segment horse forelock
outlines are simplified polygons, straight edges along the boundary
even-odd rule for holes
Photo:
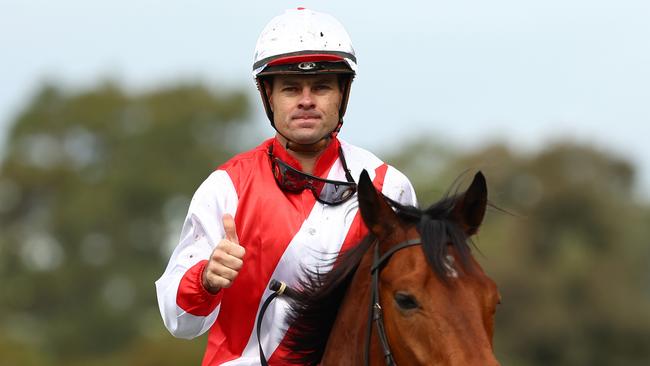
[[[459,195],[449,195],[424,210],[411,206],[405,206],[393,201],[391,203],[401,220],[415,225],[420,236],[425,257],[430,267],[443,282],[448,282],[448,256],[450,252],[450,248],[454,248],[461,260],[460,265],[465,269],[470,269],[471,247],[472,241],[454,216],[454,207]]]

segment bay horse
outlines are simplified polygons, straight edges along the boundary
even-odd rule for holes
[[[287,349],[287,362],[308,365],[471,365],[490,366],[499,365],[493,352],[494,315],[500,299],[495,282],[487,276],[472,255],[470,237],[477,232],[485,214],[487,202],[487,186],[483,174],[478,171],[469,187],[464,193],[448,196],[424,210],[401,205],[385,197],[375,189],[368,175],[364,170],[358,185],[359,211],[370,233],[359,244],[336,259],[336,263],[329,272],[305,271],[305,275],[291,295],[287,336],[281,346]]]

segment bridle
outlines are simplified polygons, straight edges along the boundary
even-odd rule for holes
[[[370,269],[371,275],[371,295],[369,305],[369,314],[368,318],[364,357],[365,355],[365,365],[370,365],[370,346],[373,320],[377,330],[377,334],[381,345],[386,365],[391,366],[397,365],[392,354],[386,333],[383,318],[383,314],[379,297],[379,277],[380,271],[394,253],[402,249],[413,246],[422,244],[421,238],[404,241],[394,246],[380,257],[379,254],[379,243],[375,244],[373,259],[373,263]]]
[[[405,240],[392,247],[380,257],[379,254],[379,242],[375,243],[373,258],[373,263],[370,269],[371,275],[371,295],[369,305],[369,313],[367,327],[364,357],[365,357],[365,365],[370,365],[370,346],[373,320],[376,326],[386,365],[389,366],[397,366],[393,357],[385,330],[382,310],[379,297],[379,275],[381,270],[395,252],[408,247],[422,244],[421,238]],[[265,300],[258,315],[257,322],[257,331],[260,362],[262,366],[269,366],[262,349],[260,337],[262,321],[265,311],[272,301],[278,296],[285,295],[290,298],[294,297],[295,291],[282,282],[272,279],[269,285],[269,289],[274,292]]]

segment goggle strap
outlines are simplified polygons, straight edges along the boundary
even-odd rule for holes
[[[339,146],[339,155],[346,177],[347,181],[351,183],[356,183],[354,179],[352,178],[351,173],[347,165],[343,151],[341,146]]]

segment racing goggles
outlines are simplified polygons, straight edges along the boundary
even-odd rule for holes
[[[339,156],[345,172],[347,182],[324,179],[299,171],[277,157],[273,155],[273,146],[271,145],[268,152],[271,161],[273,174],[277,184],[282,190],[290,192],[301,192],[306,189],[310,190],[318,202],[329,205],[337,205],[343,203],[353,196],[357,189],[357,185],[352,178],[348,168],[341,148],[339,148]]]

